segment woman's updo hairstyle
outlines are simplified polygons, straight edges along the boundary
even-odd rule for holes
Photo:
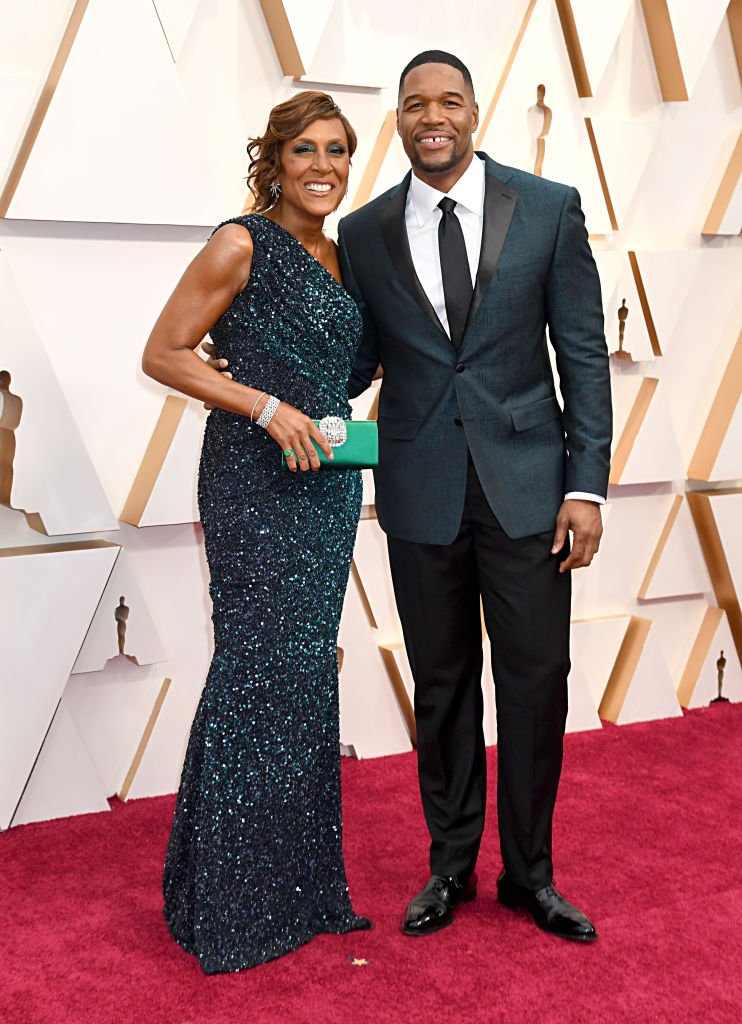
[[[283,143],[299,137],[310,124],[318,119],[327,120],[336,118],[342,122],[347,138],[348,153],[351,158],[357,146],[357,137],[350,123],[330,96],[318,91],[301,92],[271,109],[266,130],[262,136],[250,139],[247,150],[250,160],[247,184],[254,198],[251,208],[254,212],[263,212],[276,204],[270,190],[271,184],[277,180],[280,170],[280,156]]]

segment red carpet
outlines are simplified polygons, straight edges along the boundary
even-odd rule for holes
[[[527,919],[500,908],[494,899],[499,860],[493,811],[479,862],[480,898],[462,911],[452,927],[426,939],[406,939],[397,929],[404,904],[426,880],[426,845],[412,755],[344,764],[347,864],[356,908],[375,920],[373,932],[321,937],[292,955],[240,975],[205,977],[195,961],[170,941],[160,910],[160,873],[174,799],[159,798],[115,806],[113,813],[20,827],[0,836],[3,919],[0,955],[0,1020],[5,1024],[334,1024],[341,1022],[450,1022],[468,1024],[568,1024],[588,1022],[740,1024],[742,1014],[742,705],[725,705],[668,721],[568,736],[555,839],[558,886],[595,918],[601,940],[591,947],[574,946],[542,934]]]

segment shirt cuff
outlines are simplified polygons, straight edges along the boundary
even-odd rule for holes
[[[573,499],[578,500],[585,500],[594,502],[600,505],[604,504],[606,500],[604,497],[592,493],[575,491],[576,492],[570,492],[566,494],[564,500],[569,500]]]

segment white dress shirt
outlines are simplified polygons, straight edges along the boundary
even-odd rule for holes
[[[473,287],[476,280],[482,241],[485,191],[485,173],[484,162],[475,156],[466,170],[448,193],[443,193],[424,182],[413,173],[406,199],[405,220],[412,260],[418,278],[442,326],[450,337],[443,286],[438,238],[438,227],[443,213],[437,205],[446,195],[457,203],[454,213],[461,224]],[[603,504],[605,499],[601,496],[584,492],[569,492],[564,499],[583,499]]]

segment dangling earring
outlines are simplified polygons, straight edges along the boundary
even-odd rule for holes
[[[276,179],[270,184],[269,189],[270,194],[274,204],[278,202],[281,194],[281,187],[280,182]]]

